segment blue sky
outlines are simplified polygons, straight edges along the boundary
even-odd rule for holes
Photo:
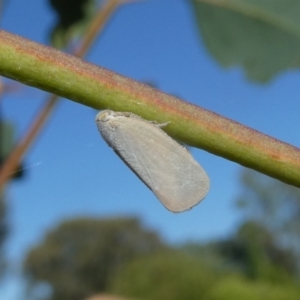
[[[0,299],[20,300],[23,286],[18,274],[19,265],[28,249],[40,241],[46,232],[67,218],[82,216],[107,217],[120,216],[138,216],[144,225],[158,231],[167,242],[177,244],[189,241],[201,241],[229,236],[236,229],[241,219],[241,215],[234,205],[234,201],[239,192],[239,174],[242,168],[236,164],[198,149],[191,149],[192,154],[208,173],[211,181],[211,189],[204,201],[190,211],[175,215],[165,209],[146,186],[134,175],[102,140],[94,122],[96,111],[63,98],[42,133],[24,159],[27,176],[23,181],[11,183],[7,189],[7,194],[11,232],[6,246],[7,254],[12,264],[12,275],[6,279],[0,293]],[[182,0],[146,0],[120,8],[107,25],[105,30],[91,50],[86,60],[139,81],[152,82],[161,90],[179,97],[298,147],[300,146],[299,123],[299,71],[288,71],[281,74],[265,85],[248,82],[240,68],[224,69],[212,58],[198,34],[189,2]],[[44,44],[49,44],[48,35],[55,18],[46,1],[36,0],[26,1],[12,0],[7,3],[0,28]],[[17,91],[6,95],[2,102],[2,110],[5,118],[15,124],[18,137],[22,135],[46,99],[46,93],[22,85]]]

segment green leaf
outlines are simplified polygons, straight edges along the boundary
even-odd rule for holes
[[[298,67],[300,63],[300,1],[294,0],[218,0],[211,1],[204,0],[192,0],[195,11],[199,29],[206,45],[211,53],[223,66],[227,67],[233,65],[242,66],[245,70],[247,77],[251,80],[263,82],[270,80],[273,76],[284,70]]]

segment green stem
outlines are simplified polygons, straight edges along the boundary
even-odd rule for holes
[[[300,149],[279,141],[214,113],[203,109],[172,96],[168,95],[148,86],[91,64],[87,63],[80,59],[56,50],[27,40],[0,30],[0,74],[26,84],[70,99],[84,105],[99,109],[109,108],[116,111],[127,111],[132,112],[146,119],[161,123],[170,122],[163,128],[174,138],[189,145],[200,148],[238,163],[244,166],[251,168],[292,185],[300,187]]]

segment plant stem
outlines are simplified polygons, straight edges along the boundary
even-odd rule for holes
[[[300,149],[279,141],[214,113],[188,103],[175,97],[165,94],[153,88],[107,70],[85,62],[78,58],[24,39],[0,30],[0,74],[19,81],[25,84],[39,88],[88,106],[98,109],[109,108],[116,111],[127,111],[135,113],[146,119],[161,123],[170,122],[163,129],[176,139],[192,146],[197,147],[263,173],[292,185],[300,187]]]

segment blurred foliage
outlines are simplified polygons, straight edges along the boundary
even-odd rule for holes
[[[242,189],[241,194],[238,199],[237,204],[244,214],[244,220],[251,220],[263,225],[273,235],[274,243],[279,244],[287,249],[291,249],[298,260],[298,270],[300,273],[300,189],[283,183],[259,173],[245,168],[241,175]]]
[[[9,122],[5,121],[1,121],[1,117],[0,120],[0,169],[2,164],[3,163],[10,153],[14,146],[15,136],[15,127]],[[24,178],[25,173],[22,164],[20,164],[12,175],[12,179],[20,179]]]
[[[244,277],[253,280],[262,280],[277,283],[289,282],[294,280],[297,275],[297,259],[290,250],[281,247],[275,243],[275,238],[263,225],[250,221],[242,224],[235,235],[227,239],[209,243],[204,245],[198,244],[187,244],[182,249],[188,253],[205,260],[206,262],[210,262],[211,268],[217,269],[228,272],[239,273]]]
[[[272,233],[260,223],[253,222],[249,221],[244,223],[239,229],[235,236],[231,239],[231,245],[227,243],[223,244],[223,255],[233,254],[232,258],[237,262],[240,262],[243,267],[245,275],[253,279],[263,279],[273,282],[282,282],[286,281],[289,282],[296,275],[297,267],[296,269],[297,261],[291,250],[285,249],[276,242],[276,234]]]
[[[218,281],[214,287],[207,296],[204,300],[230,300],[234,299],[251,300],[295,300],[300,299],[300,290],[298,286],[289,284],[271,284],[267,282],[261,281],[252,281],[246,280],[240,277],[232,276],[227,277],[223,277],[222,280]]]
[[[59,18],[58,23],[59,26],[66,29],[68,28],[75,23],[82,20],[84,18],[85,14],[85,5],[91,0],[50,0],[49,2],[50,4],[57,14]]]
[[[211,300],[229,300],[233,299],[254,300],[260,299],[269,300],[293,300],[300,299],[300,290],[298,284],[287,282],[274,283],[263,280],[253,280],[247,279],[241,274],[226,271],[226,268],[218,271],[214,268],[211,268],[211,263],[206,261],[209,256],[216,257],[213,252],[207,252],[204,257],[197,257],[174,251],[153,255],[132,261],[122,269],[115,278],[110,288],[111,292],[115,293],[136,299],[159,300],[179,300],[183,299],[188,300],[196,300],[200,299]]]
[[[56,14],[57,16],[57,21],[53,28],[51,32],[51,39],[52,45],[60,49],[66,46],[71,38],[78,36],[83,33],[91,20],[92,17],[96,9],[97,0],[48,0],[50,5]]]
[[[204,299],[204,297],[212,288],[219,275],[214,272],[202,262],[198,259],[180,252],[173,250],[135,260],[124,268],[114,279],[110,288],[111,292],[129,297],[133,297],[137,299],[174,300],[181,300]]]
[[[243,67],[249,79],[261,82],[267,81],[277,74],[287,69],[295,68],[299,68],[300,64],[299,54],[300,42],[300,1],[290,0],[258,0],[229,0],[223,1],[191,0],[194,10],[199,30],[204,41],[210,52],[223,66],[227,67],[233,65]]]
[[[30,284],[29,290],[34,291],[34,287],[41,282],[45,282],[49,283],[52,289],[52,296],[48,299],[59,300],[81,300],[89,296],[106,290],[110,282],[120,268],[135,258],[148,254],[156,252],[166,248],[156,233],[143,228],[138,220],[134,218],[130,219],[108,219],[106,220],[82,218],[63,222],[48,234],[43,241],[29,252],[24,263],[24,269]]]
[[[13,146],[14,138],[14,127],[11,123],[7,122],[4,122],[0,115],[0,166],[2,163],[9,154]]]

